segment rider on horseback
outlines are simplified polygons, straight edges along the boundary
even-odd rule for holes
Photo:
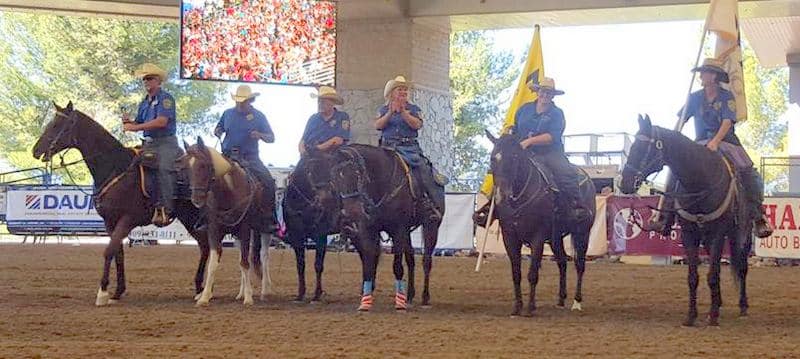
[[[688,101],[683,123],[693,116],[696,136],[695,141],[704,145],[711,150],[720,152],[731,161],[745,190],[750,216],[755,223],[755,232],[758,237],[763,238],[771,235],[772,229],[765,219],[762,203],[763,199],[763,184],[760,176],[753,166],[753,162],[744,149],[735,133],[736,111],[735,98],[731,92],[721,87],[721,83],[728,83],[730,78],[722,66],[722,62],[713,58],[704,59],[703,65],[691,71],[700,72],[703,89],[692,93]],[[674,201],[665,199],[659,220],[652,225],[654,230],[664,233],[669,233],[674,219]],[[677,182],[671,175],[667,183],[667,190],[674,190]],[[678,115],[683,113],[683,108]]]
[[[304,155],[309,147],[313,147],[321,151],[330,151],[348,142],[350,138],[350,119],[348,114],[335,108],[336,105],[342,105],[345,101],[337,94],[335,89],[327,86],[321,86],[318,91],[318,94],[312,94],[313,97],[318,99],[318,108],[319,112],[312,115],[308,120],[301,140],[299,144],[299,152]]]
[[[123,115],[123,127],[125,131],[143,131],[145,137],[143,145],[143,157],[145,161],[152,159],[152,165],[157,168],[156,175],[158,180],[156,209],[151,222],[157,226],[164,226],[169,224],[170,215],[174,210],[174,192],[176,172],[174,166],[175,160],[183,154],[176,137],[176,114],[174,98],[160,87],[167,76],[166,72],[154,64],[146,63],[134,72],[136,76],[142,79],[147,94],[139,105],[135,121],[130,121],[126,114]]]
[[[433,222],[438,222],[442,220],[445,202],[444,186],[447,181],[445,177],[437,173],[432,164],[424,155],[417,139],[419,130],[423,125],[420,107],[408,101],[410,84],[403,76],[398,76],[386,83],[384,91],[384,97],[387,103],[380,107],[375,123],[375,127],[382,132],[380,142],[381,146],[391,148],[398,152],[407,164],[411,167],[412,171],[423,190],[423,205],[427,215],[427,219]]]
[[[579,177],[575,168],[570,163],[565,154],[562,138],[566,123],[562,110],[553,103],[553,96],[565,94],[560,90],[556,89],[554,80],[550,78],[545,78],[539,83],[529,82],[528,87],[539,95],[536,101],[521,106],[516,112],[513,133],[518,135],[522,140],[520,144],[523,148],[532,151],[536,160],[544,165],[553,173],[555,182],[560,192],[562,211],[566,216],[568,222],[573,223],[581,221],[591,215],[589,209],[579,206]]]
[[[267,119],[263,113],[254,108],[252,104],[259,93],[253,92],[248,85],[240,85],[234,94],[230,94],[236,103],[235,107],[225,110],[214,131],[214,136],[221,137],[225,134],[222,144],[222,153],[227,157],[234,160],[247,169],[267,188],[274,188],[274,181],[267,169],[259,158],[259,140],[269,143],[273,143],[275,138]]]

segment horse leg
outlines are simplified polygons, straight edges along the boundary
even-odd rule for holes
[[[709,271],[707,275],[707,282],[711,292],[711,305],[708,318],[708,325],[713,326],[719,326],[719,311],[722,304],[721,298],[720,281],[720,264],[722,248],[724,241],[724,237],[712,238],[710,252],[710,256]]]
[[[402,256],[405,257],[406,264],[408,271],[408,281],[404,284],[402,274],[400,278],[396,278],[395,309],[400,310],[406,310],[411,303],[415,294],[415,275],[414,277],[415,265],[414,250],[411,242],[410,233],[407,229],[402,228],[396,233],[402,252]]]
[[[439,224],[432,226],[427,225],[423,226],[424,250],[423,259],[424,281],[424,286],[422,298],[422,306],[426,307],[430,306],[430,299],[429,286],[433,255],[438,239],[438,230]]]
[[[200,251],[200,256],[197,269],[195,276],[195,295],[194,300],[198,300],[203,290],[203,282],[210,252],[209,245],[209,241],[207,232],[192,231],[191,234],[196,240]]]
[[[696,233],[686,234],[683,238],[684,245],[686,256],[686,260],[688,263],[688,276],[687,280],[689,289],[689,310],[686,318],[683,324],[685,326],[693,327],[697,316],[697,288],[699,280],[698,272],[697,272],[699,260],[699,242]]]
[[[522,300],[520,284],[521,280],[521,241],[514,235],[509,231],[503,229],[503,235],[504,245],[511,264],[512,278],[514,289],[514,301],[511,316],[517,316],[520,314],[522,307]]]
[[[730,242],[732,268],[735,280],[738,286],[739,292],[739,299],[740,317],[746,317],[749,305],[746,290],[746,279],[748,272],[748,257],[751,246],[749,235],[753,229],[749,226],[742,226],[746,229],[738,228],[735,239]]]
[[[393,255],[393,272],[395,276],[395,309],[399,311],[407,309],[407,296],[405,293],[405,287],[403,282],[404,272],[403,261],[402,261],[405,250],[405,244],[402,238],[396,233],[392,233],[393,243],[392,249]]]
[[[113,257],[115,257],[116,270],[117,276],[117,284],[115,292],[111,299],[115,301],[120,300],[122,296],[126,290],[126,285],[124,265],[124,246],[121,241],[119,247],[117,254]]]
[[[316,286],[312,302],[317,302],[321,301],[324,294],[322,286],[322,277],[324,269],[324,262],[326,254],[327,248],[327,235],[322,235],[318,237],[316,242],[315,259]]]
[[[249,261],[250,255],[252,230],[247,225],[242,225],[237,236],[240,238],[240,270],[242,274],[242,281],[241,281],[243,296],[243,304],[247,306],[253,305],[253,293],[250,274],[250,265]]]
[[[206,279],[204,284],[204,288],[196,303],[197,306],[208,306],[210,301],[213,296],[213,286],[216,273],[221,263],[222,243],[223,234],[217,223],[211,222],[208,225],[208,234],[210,250],[210,254],[208,262],[208,267]]]
[[[111,298],[108,292],[109,276],[111,261],[117,254],[122,247],[122,239],[127,236],[133,227],[129,216],[124,216],[114,224],[113,229],[109,232],[110,236],[110,240],[104,252],[104,261],[103,274],[98,292],[96,298],[95,306],[104,306],[108,304]],[[117,276],[119,282],[120,278],[120,274],[118,271]]]
[[[371,239],[376,237],[367,235],[363,234],[359,234],[359,240],[368,242],[360,246],[364,252],[362,258],[362,269],[363,275],[362,296],[360,305],[357,311],[368,311],[372,308],[373,300],[374,282],[376,274],[378,259],[380,255],[380,241],[371,241]]]
[[[256,254],[260,256],[261,268],[260,276],[261,282],[261,291],[260,300],[265,301],[268,295],[272,290],[272,283],[269,268],[269,264],[270,246],[272,241],[272,237],[270,233],[261,233],[258,240],[260,244],[260,249]]]
[[[582,311],[582,287],[583,277],[586,266],[586,255],[588,250],[589,232],[584,232],[580,233],[572,233],[572,243],[575,250],[575,256],[574,261],[576,269],[577,275],[576,290],[573,304],[571,310]]]
[[[536,310],[536,304],[535,297],[536,289],[539,279],[539,271],[541,267],[545,237],[543,233],[535,233],[532,239],[532,243],[528,278],[530,289],[528,308],[528,316],[533,316]]]
[[[404,244],[404,256],[406,261],[406,265],[408,270],[408,276],[407,301],[408,305],[412,304],[416,293],[415,284],[415,254],[413,246],[411,241],[410,232],[407,230],[401,232],[401,238],[403,238]]]
[[[294,250],[296,259],[296,267],[298,279],[298,293],[294,300],[295,302],[299,303],[304,301],[305,297],[306,288],[305,277],[305,245],[304,240],[295,240],[294,238],[290,241]]]
[[[561,309],[565,308],[565,300],[567,296],[566,290],[567,262],[567,256],[564,247],[564,239],[559,232],[554,231],[552,235],[551,245],[551,249],[554,255],[559,271],[559,290],[557,302],[557,307]]]

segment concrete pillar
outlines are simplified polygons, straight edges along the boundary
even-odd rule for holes
[[[790,69],[789,84],[789,102],[787,114],[788,118],[788,123],[789,141],[788,148],[790,156],[800,158],[800,53],[787,54],[787,63]],[[794,193],[800,193],[800,160],[793,158],[790,162],[791,166],[789,170],[789,192]]]
[[[412,101],[421,107],[425,126],[420,131],[421,146],[428,157],[441,172],[451,176],[454,158],[452,154],[453,133],[452,98],[449,88],[449,40],[450,28],[448,19],[413,19],[403,16],[389,18],[340,20],[337,35],[337,89],[345,99],[343,109],[351,115],[351,134],[354,142],[377,145],[379,134],[372,125],[379,108],[384,103],[383,92],[386,82],[398,75],[403,75],[415,84],[412,94]]]

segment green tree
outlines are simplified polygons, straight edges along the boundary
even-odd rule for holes
[[[62,106],[71,100],[75,107],[98,121],[124,142],[131,144],[135,136],[122,134],[119,118],[123,110],[134,111],[144,95],[139,80],[133,76],[133,70],[143,62],[155,62],[168,71],[172,80],[178,77],[179,26],[175,23],[153,22],[5,12],[0,12],[0,122],[0,152],[8,163],[17,168],[42,166],[40,162],[30,156],[30,150],[47,122],[52,118],[52,101]],[[209,127],[215,116],[208,111],[223,89],[220,84],[209,82],[169,81],[164,86],[175,96],[181,132],[185,133]],[[78,183],[91,183],[85,166],[74,166],[70,170]],[[80,158],[77,152],[68,156],[69,161]]]
[[[786,68],[767,69],[760,65],[752,48],[745,45],[743,49],[743,65],[748,114],[748,119],[742,124],[737,126],[737,134],[753,160],[756,166],[760,165],[761,156],[788,156],[788,125],[786,121],[781,121],[780,117],[786,112],[788,101],[788,72]],[[764,174],[766,187],[781,190],[787,190],[788,178],[788,167],[768,167]]]
[[[511,67],[513,56],[508,53],[496,51],[491,40],[484,31],[453,32],[450,36],[450,85],[453,95],[453,113],[455,125],[454,147],[455,159],[455,173],[457,178],[483,178],[488,166],[488,150],[477,140],[485,134],[484,129],[497,129],[501,124],[505,109],[500,108],[502,92],[511,86],[516,74]],[[472,186],[457,185],[458,189],[477,189]]]

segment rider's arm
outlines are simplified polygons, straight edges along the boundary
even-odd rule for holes
[[[262,116],[259,121],[258,130],[259,138],[263,141],[267,143],[272,143],[276,140],[270,126],[266,118]]]
[[[343,138],[336,136],[335,136],[320,144],[316,145],[317,149],[324,151],[337,147],[343,144],[344,142]]]
[[[225,134],[225,129],[224,125],[225,119],[225,113],[223,113],[223,114],[219,120],[214,130],[214,136],[219,137],[221,137],[224,132]]]
[[[389,106],[388,104],[380,108],[378,116],[375,120],[375,128],[378,130],[382,130],[387,127],[391,118],[392,114],[389,110]]]
[[[521,142],[523,148],[534,146],[548,145],[553,143],[556,138],[560,138],[562,136],[565,129],[565,120],[562,112],[557,109],[555,111],[551,111],[552,115],[551,116],[544,125],[544,132],[530,137]]]
[[[142,131],[160,129],[166,127],[168,124],[168,118],[164,116],[158,116],[157,118],[151,121],[146,122],[142,123],[125,123],[124,128],[129,131]]]
[[[410,104],[410,108],[405,108],[401,111],[401,115],[403,119],[411,128],[416,130],[420,129],[423,125],[423,121],[421,118],[420,109],[416,105]]]

